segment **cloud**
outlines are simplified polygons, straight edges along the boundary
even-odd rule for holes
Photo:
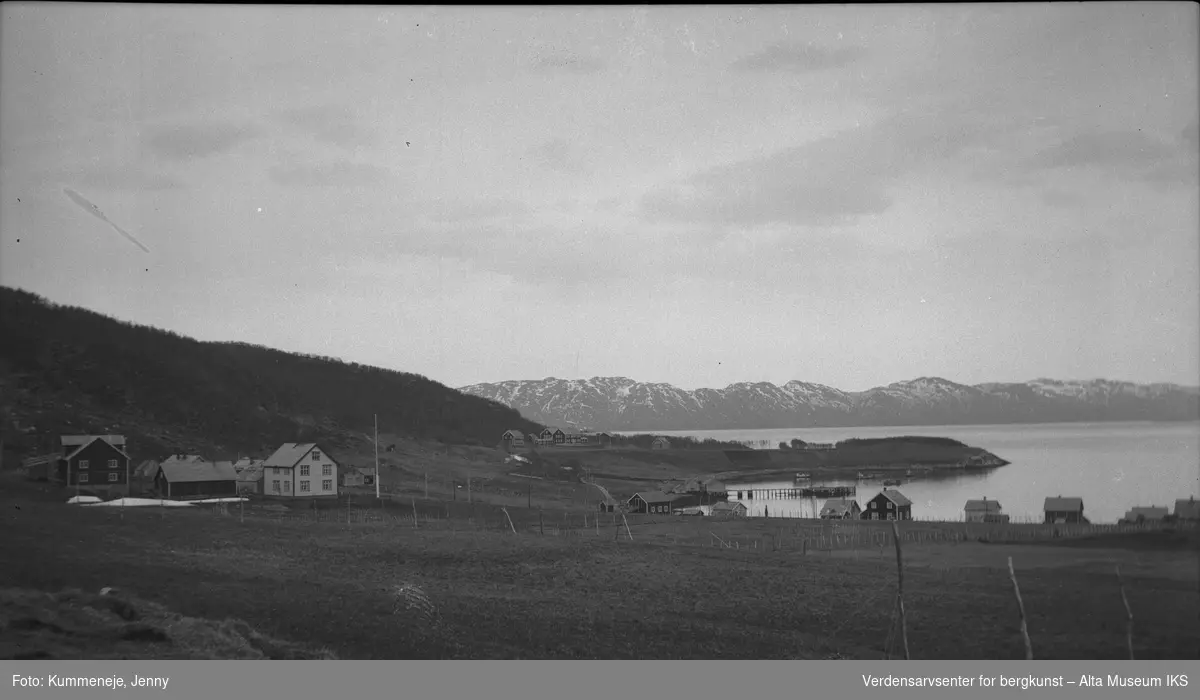
[[[96,163],[86,167],[74,169],[61,169],[49,174],[54,178],[78,183],[90,190],[125,191],[159,191],[177,189],[184,187],[184,182],[175,176],[167,173],[157,172],[153,169],[132,163],[112,164]]]
[[[1141,167],[1155,164],[1172,155],[1172,149],[1169,144],[1139,131],[1116,131],[1078,134],[1040,152],[1031,161],[1031,166],[1048,169],[1097,166],[1114,168]]]
[[[863,216],[882,213],[892,205],[887,188],[905,174],[934,162],[949,159],[976,145],[995,139],[996,128],[984,122],[912,112],[901,113],[768,155],[719,166],[680,181],[669,183],[642,196],[639,211],[648,220],[744,226],[778,224],[827,226],[845,223]]]
[[[1084,203],[1085,199],[1079,194],[1055,188],[1051,188],[1042,192],[1041,197],[1042,202],[1049,206],[1056,208],[1072,208],[1080,206]]]
[[[866,56],[866,49],[860,46],[834,47],[823,47],[810,44],[802,45],[776,44],[754,54],[741,58],[733,63],[733,67],[738,70],[764,72],[780,71],[802,73],[840,67],[851,64]]]
[[[286,186],[321,187],[352,187],[370,185],[380,183],[390,178],[391,172],[386,168],[371,164],[340,160],[316,164],[301,164],[272,167],[269,172],[270,176],[276,183]]]
[[[350,110],[334,105],[326,105],[292,109],[282,113],[283,120],[310,133],[315,140],[335,145],[348,150],[371,145],[376,142],[376,134],[374,130],[361,125]]]
[[[1200,174],[1200,165],[1195,146],[1195,125],[1182,130],[1175,143],[1148,134],[1140,130],[1093,132],[1078,134],[1040,151],[1027,162],[1028,168],[1035,170],[1048,170],[1082,168],[1096,168],[1127,177],[1139,179],[1154,185],[1169,185],[1194,182]]]
[[[527,153],[534,161],[551,170],[566,174],[578,174],[587,171],[587,164],[575,146],[565,139],[557,138],[530,148]]]
[[[531,63],[531,67],[537,70],[560,70],[580,74],[592,74],[602,71],[605,67],[605,63],[601,60],[593,57],[583,56],[571,52],[560,50],[553,50],[541,55]]]
[[[184,160],[207,157],[231,151],[238,146],[262,135],[262,130],[254,125],[240,125],[228,123],[206,123],[157,128],[149,138],[148,145],[156,155],[169,160]]]
[[[526,204],[518,200],[498,199],[479,199],[459,201],[439,201],[432,206],[428,218],[432,221],[440,223],[454,223],[484,221],[521,217],[530,214],[533,210]]]

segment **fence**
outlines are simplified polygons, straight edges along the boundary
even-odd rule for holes
[[[380,500],[368,508],[344,501],[337,508],[293,509],[265,512],[253,505],[217,504],[211,510],[216,515],[267,518],[281,522],[344,524],[348,526],[382,526],[508,532],[558,537],[605,539],[631,539],[675,545],[719,547],[765,551],[831,552],[841,550],[876,550],[894,545],[895,532],[905,544],[955,545],[968,542],[1017,543],[1118,534],[1197,530],[1200,523],[1189,521],[1130,524],[1017,524],[931,521],[783,520],[759,518],[689,517],[664,515],[612,513],[497,505],[490,503],[413,498]]]

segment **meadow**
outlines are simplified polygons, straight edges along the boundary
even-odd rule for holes
[[[191,618],[241,620],[265,637],[298,641],[342,658],[693,658],[881,658],[901,655],[895,611],[896,559],[885,525],[598,514],[567,496],[535,502],[509,494],[507,503],[469,502],[412,494],[378,503],[365,494],[325,510],[224,507],[161,508],[94,508],[66,505],[56,489],[7,483],[0,499],[6,537],[0,540],[0,587],[44,591],[113,587]],[[1007,563],[1011,556],[1024,604],[1035,658],[1128,658],[1126,616],[1114,568],[1118,565],[1134,619],[1134,654],[1139,658],[1196,658],[1200,652],[1195,531],[1073,533],[1006,543],[956,524],[902,523],[907,640],[912,658],[1022,658],[1025,654]]]

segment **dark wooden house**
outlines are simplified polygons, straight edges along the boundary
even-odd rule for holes
[[[1060,495],[1055,497],[1047,497],[1044,502],[1045,523],[1087,523],[1083,513],[1084,509],[1082,498],[1076,497],[1064,497]]]
[[[640,492],[633,495],[627,502],[631,513],[652,513],[671,514],[672,506],[681,498],[681,494],[670,494],[659,491]]]
[[[124,449],[125,441],[124,436],[99,435],[95,436],[62,436],[64,455],[57,461],[56,478],[58,482],[93,495],[129,495],[130,458]]]
[[[866,503],[866,507],[862,511],[861,518],[871,520],[912,520],[911,506],[913,502],[898,491],[885,488],[877,495]]]
[[[155,480],[155,490],[164,498],[171,500],[236,497],[238,493],[238,476],[230,464],[187,460],[189,461],[167,461],[161,464]]]
[[[562,445],[566,443],[567,436],[565,432],[560,429],[555,429],[552,434],[553,442],[556,445]]]

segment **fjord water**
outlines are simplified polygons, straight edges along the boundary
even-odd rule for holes
[[[1012,464],[985,472],[908,478],[896,488],[913,501],[913,518],[923,520],[958,520],[963,518],[963,506],[968,499],[988,498],[999,501],[1014,522],[1041,518],[1045,496],[1079,496],[1084,500],[1085,514],[1093,523],[1115,523],[1132,506],[1173,506],[1176,499],[1200,496],[1200,423],[1155,423],[1133,422],[959,426],[923,426],[657,432],[661,434],[743,441],[769,440],[772,447],[796,437],[807,442],[833,442],[853,437],[865,438],[916,435],[945,437],[988,450]],[[824,499],[744,500],[753,516],[816,517]],[[794,482],[788,477],[759,482],[725,482],[729,490],[792,488]],[[878,493],[882,485],[876,481],[857,481],[857,500],[861,504]],[[855,479],[822,481],[827,485],[855,485]]]

